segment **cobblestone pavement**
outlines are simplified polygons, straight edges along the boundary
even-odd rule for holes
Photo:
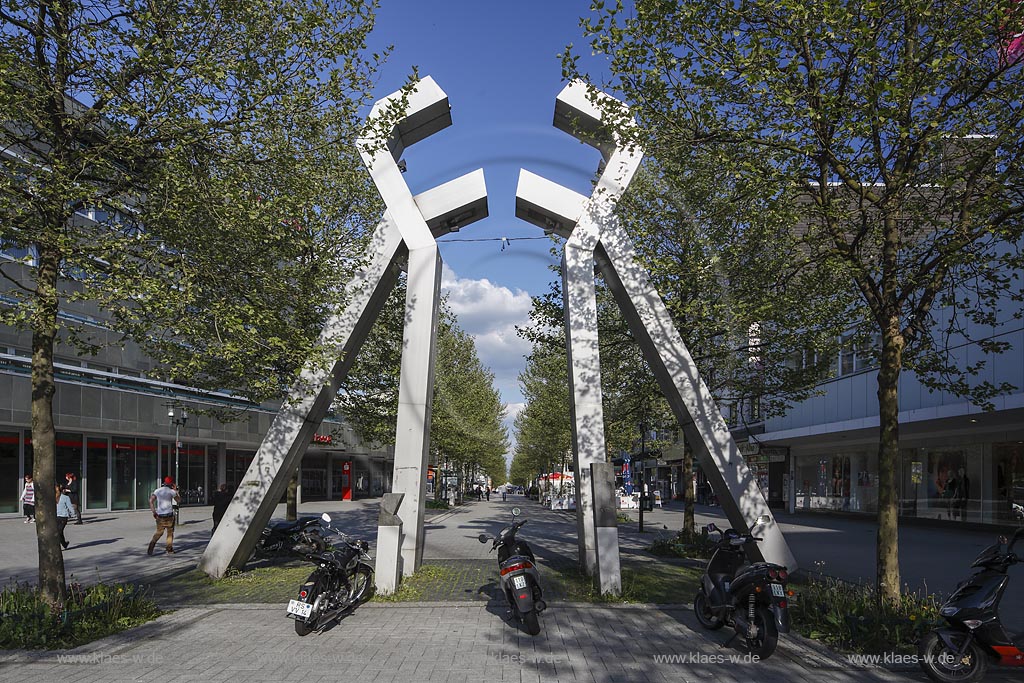
[[[298,638],[281,605],[186,605],[142,627],[66,652],[0,652],[0,681],[210,681],[307,681],[355,679],[361,681],[474,681],[478,680],[623,682],[666,681],[926,681],[913,666],[898,672],[852,663],[807,640],[791,636],[782,637],[778,652],[766,662],[750,663],[736,646],[723,647],[730,634],[701,630],[687,605],[599,605],[561,602],[551,595],[539,637],[531,637],[506,619],[506,609],[497,592],[495,558],[475,539],[480,532],[492,535],[511,520],[510,507],[520,504],[529,521],[521,533],[535,550],[542,572],[576,566],[575,519],[571,513],[552,511],[522,500],[479,502],[427,517],[424,562],[450,568],[448,582],[429,591],[432,602],[367,604],[323,632]],[[84,566],[103,567],[104,579],[136,579],[193,567],[209,536],[205,509],[184,511],[179,555],[147,558],[143,550],[153,522],[145,514],[109,515],[71,530],[80,556],[66,556],[73,572]],[[371,541],[375,540],[376,504],[369,501],[347,504],[335,502],[303,505],[303,515],[331,511],[343,529]],[[677,527],[670,511],[658,511],[647,518],[651,533],[641,534],[620,525],[623,562],[657,561],[642,550],[667,526]],[[6,554],[0,563],[12,576],[34,570],[35,553]],[[0,541],[11,549],[11,537],[34,531],[18,522],[0,522]],[[986,680],[1009,681],[1008,673],[994,672]]]
[[[923,676],[854,666],[811,647],[785,642],[771,659],[757,663],[746,661],[742,650],[721,647],[725,635],[701,631],[690,611],[670,608],[607,606],[552,605],[542,616],[542,634],[533,638],[503,620],[503,614],[488,605],[469,603],[416,603],[391,605],[366,604],[330,629],[299,639],[280,607],[240,605],[181,609],[140,629],[62,653],[11,653],[0,655],[0,681],[102,681],[112,683],[135,681],[205,681],[397,681],[462,682],[489,680],[533,682],[572,682],[611,683],[757,680],[765,683],[869,681],[873,682],[924,681]]]

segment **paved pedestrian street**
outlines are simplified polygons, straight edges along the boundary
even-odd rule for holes
[[[207,510],[183,510],[181,554],[148,558],[143,552],[152,522],[139,514],[109,515],[76,528],[79,555],[73,567],[103,567],[105,580],[147,580],[168,614],[141,627],[68,651],[13,651],[0,653],[0,682],[45,681],[120,682],[137,681],[396,681],[409,682],[530,681],[646,682],[730,681],[927,681],[911,661],[888,662],[904,666],[882,668],[839,656],[816,643],[794,636],[782,636],[777,652],[765,662],[752,662],[738,644],[725,646],[730,630],[708,632],[698,625],[690,607],[691,594],[680,594],[677,603],[662,605],[630,605],[569,602],[555,581],[554,572],[576,566],[575,519],[569,512],[552,512],[519,497],[507,502],[475,502],[447,512],[432,513],[426,526],[424,564],[444,568],[442,581],[423,584],[422,602],[370,602],[322,632],[298,638],[282,604],[199,604],[188,595],[158,589],[175,584],[169,577],[193,567],[208,537]],[[497,585],[496,560],[476,538],[481,533],[493,534],[510,521],[512,504],[520,504],[529,521],[519,536],[534,547],[549,600],[540,635],[532,638],[508,618]],[[377,509],[373,501],[353,503],[317,503],[302,506],[302,515],[330,511],[342,528],[372,542]],[[651,533],[641,534],[623,526],[620,537],[624,565],[656,568],[661,561],[643,550],[673,519],[665,510],[650,515]],[[11,548],[15,538],[35,532],[14,519],[0,522],[0,542]],[[28,579],[33,558],[7,555],[1,560],[8,575]],[[1008,673],[993,671],[986,680],[1010,681]]]

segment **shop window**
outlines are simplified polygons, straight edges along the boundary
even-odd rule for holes
[[[108,445],[106,437],[88,437],[86,447],[86,467],[85,500],[87,509],[106,509],[108,504],[107,498],[108,494]]]
[[[24,481],[19,472],[18,454],[19,436],[17,432],[0,432],[0,512],[20,512],[20,506],[18,501]]]

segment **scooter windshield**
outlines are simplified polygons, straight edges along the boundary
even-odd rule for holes
[[[971,565],[973,567],[983,567],[995,564],[1000,560],[1001,554],[1001,543],[996,543],[984,549],[977,557]]]

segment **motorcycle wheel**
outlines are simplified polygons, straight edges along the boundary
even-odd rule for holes
[[[971,683],[981,680],[985,675],[988,664],[986,655],[976,643],[972,642],[963,656],[956,662],[956,652],[947,646],[937,632],[930,632],[920,642],[918,648],[920,665],[928,677],[938,683]],[[960,645],[967,636],[959,634],[954,641],[954,645]]]
[[[765,607],[759,607],[755,613],[755,625],[758,631],[758,637],[746,640],[751,655],[755,655],[762,661],[770,657],[777,647],[778,633],[774,618],[769,609]]]
[[[367,600],[371,597],[371,593],[373,582],[373,576],[371,571],[367,567],[359,565],[355,570],[349,580],[351,588],[350,597],[350,609]]]
[[[539,622],[539,618],[536,610],[531,610],[523,615],[523,620],[527,633],[532,636],[535,636],[539,634],[541,629]]]
[[[715,616],[709,605],[707,597],[701,589],[696,595],[694,599],[694,612],[699,622],[705,629],[712,630],[716,630],[720,628],[724,625],[724,621]]]

